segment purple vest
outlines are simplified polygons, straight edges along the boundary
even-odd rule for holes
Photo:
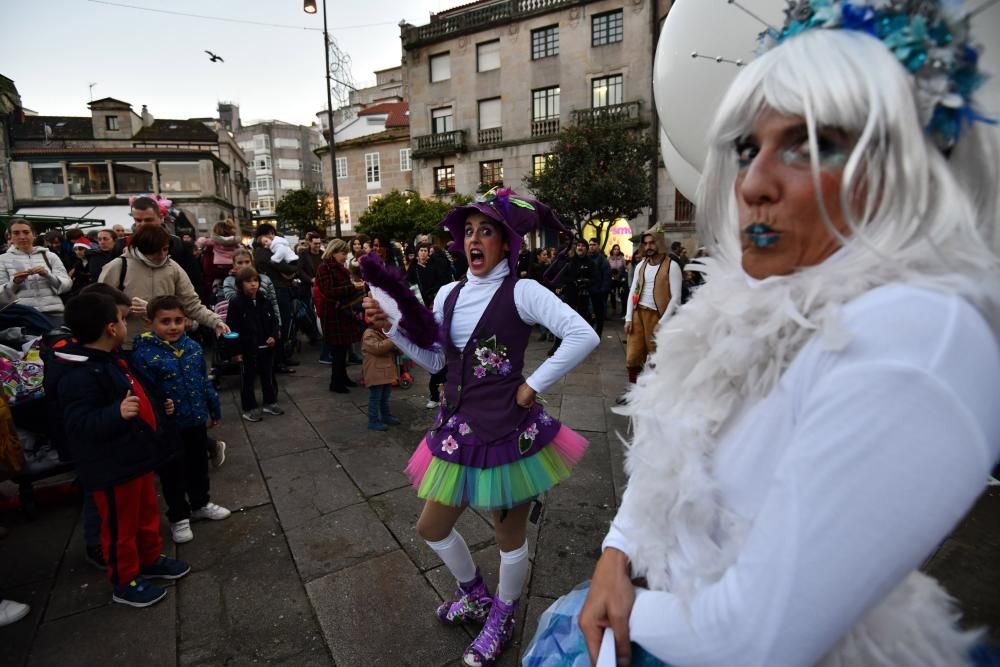
[[[464,351],[456,348],[449,339],[445,346],[448,370],[441,410],[426,437],[432,453],[441,459],[477,468],[488,468],[513,462],[536,453],[553,439],[561,425],[537,403],[528,409],[517,406],[516,391],[524,381],[523,373],[524,353],[531,334],[531,326],[520,320],[514,301],[515,278],[508,276],[497,290],[481,317]],[[465,283],[462,282],[451,291],[444,303],[444,330],[450,333],[452,317],[459,294]]]

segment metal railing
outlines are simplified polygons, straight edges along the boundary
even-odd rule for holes
[[[573,111],[574,123],[578,125],[635,123],[640,122],[640,101],[633,101],[613,105]]]
[[[478,143],[482,145],[485,144],[493,144],[501,142],[503,139],[502,127],[496,127],[492,128],[480,129],[478,132]]]
[[[533,120],[531,124],[531,137],[537,137],[555,135],[560,132],[560,118],[556,118],[541,120]]]
[[[416,147],[412,154],[414,158],[433,155],[443,155],[466,151],[464,130],[454,130],[447,132],[437,133],[415,137]]]

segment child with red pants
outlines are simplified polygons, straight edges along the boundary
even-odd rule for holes
[[[146,580],[154,578],[177,579],[191,571],[187,563],[161,555],[162,543],[159,530],[159,514],[152,472],[170,456],[175,436],[169,416],[173,413],[173,403],[162,398],[153,385],[139,376],[117,352],[127,335],[127,307],[116,305],[114,298],[102,293],[84,293],[67,303],[65,321],[73,333],[76,343],[57,352],[53,363],[66,365],[57,389],[67,431],[74,434],[71,445],[82,485],[92,495],[101,517],[101,540],[115,602],[143,608],[164,598],[165,591]]]

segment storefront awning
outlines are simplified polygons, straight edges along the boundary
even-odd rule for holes
[[[13,217],[37,218],[39,222],[52,222],[63,228],[90,227],[101,226],[110,228],[117,224],[121,224],[126,230],[130,230],[133,223],[130,213],[130,207],[126,204],[114,206],[85,206],[20,207],[16,212]]]

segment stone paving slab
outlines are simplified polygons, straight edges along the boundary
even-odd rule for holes
[[[336,664],[342,666],[412,665],[418,667],[442,665],[460,656],[468,642],[468,635],[460,628],[442,626],[432,612],[440,599],[403,551],[398,550],[307,583],[307,590]]]
[[[225,521],[197,523],[195,541],[179,546],[180,556],[192,564],[193,572],[178,583],[177,642],[180,654],[179,665],[266,664],[285,662],[289,664],[327,665],[331,662],[314,615],[273,509],[265,506],[234,514]]]
[[[364,496],[369,497],[404,487],[409,487],[410,481],[403,471],[417,442],[407,434],[399,435],[393,434],[372,436],[370,440],[336,446],[330,444],[330,449]]]
[[[545,499],[546,509],[554,509],[582,511],[588,508],[607,509],[616,507],[614,484],[611,469],[611,459],[609,451],[608,436],[604,433],[579,431],[589,442],[587,450],[570,477],[559,484]]]
[[[0,583],[6,586],[28,584],[52,579],[55,575],[80,511],[78,504],[44,509],[43,520],[27,520],[20,514],[7,525],[10,535],[0,543]]]
[[[589,508],[583,511],[547,510],[543,515],[539,546],[535,561],[531,589],[531,594],[545,597],[556,598],[571,590],[585,579],[589,579],[600,553],[600,548],[615,510],[601,510]]]
[[[301,579],[306,582],[357,564],[366,559],[396,550],[399,546],[390,531],[380,522],[378,517],[366,503],[359,503],[325,515],[291,530],[286,529],[285,533]]]
[[[439,565],[441,561],[416,533],[416,523],[425,502],[419,499],[411,488],[407,487],[371,498],[369,503],[380,519],[393,534],[407,555],[421,571],[430,569]],[[471,549],[475,549],[493,540],[493,530],[485,520],[473,511],[465,511],[455,527],[461,533]]]
[[[212,501],[230,509],[255,507],[270,502],[270,497],[254,452],[249,443],[244,424],[237,413],[233,418],[226,417],[220,425],[209,431],[209,436],[227,442],[226,457],[223,466],[217,469],[210,468],[210,492]]]
[[[52,585],[52,580],[43,580],[31,584],[4,588],[4,595],[31,607],[28,616],[14,624],[0,627],[0,664],[9,665],[26,665],[38,627],[45,611],[45,604]]]
[[[29,665],[43,667],[57,665],[69,667],[87,667],[95,665],[142,665],[146,667],[175,667],[177,663],[177,641],[175,625],[177,614],[177,590],[171,589],[164,600],[151,607],[139,609],[119,604],[108,604],[97,609],[63,618],[41,626],[33,645]]]
[[[307,524],[320,517],[336,510],[358,502],[362,499],[356,487],[326,447],[268,459],[260,462],[274,504],[283,526],[287,530]]]
[[[564,394],[561,406],[561,421],[570,428],[579,431],[607,432],[604,398],[598,396],[584,396]]]

